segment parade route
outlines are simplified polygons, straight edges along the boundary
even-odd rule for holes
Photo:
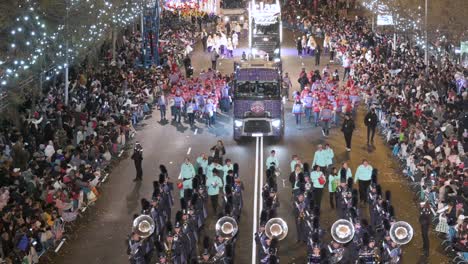
[[[244,206],[239,224],[239,232],[235,252],[235,263],[256,263],[258,249],[255,244],[253,235],[259,224],[258,219],[262,209],[261,190],[264,183],[265,167],[265,160],[271,150],[275,150],[279,161],[281,174],[277,180],[280,206],[276,214],[287,222],[289,229],[288,236],[279,243],[279,254],[282,263],[306,263],[306,245],[296,243],[296,228],[293,213],[291,189],[288,180],[291,158],[295,153],[305,162],[311,163],[318,144],[329,143],[335,153],[335,166],[340,167],[341,162],[347,161],[354,172],[363,159],[368,159],[372,166],[379,169],[379,181],[384,190],[392,190],[395,203],[399,205],[395,208],[397,218],[410,223],[415,231],[415,235],[411,243],[403,247],[403,264],[421,263],[421,240],[416,197],[398,171],[398,165],[393,159],[391,152],[380,137],[376,135],[375,147],[368,147],[365,143],[365,127],[363,123],[363,109],[359,111],[355,120],[357,128],[353,138],[352,152],[346,152],[343,134],[333,126],[328,137],[323,137],[320,129],[304,121],[300,127],[296,126],[289,101],[285,106],[285,136],[279,141],[261,137],[250,138],[238,143],[234,141],[232,135],[233,127],[232,118],[227,114],[218,115],[216,124],[212,129],[201,123],[197,123],[193,129],[187,124],[160,121],[159,112],[155,109],[152,116],[137,131],[136,138],[144,147],[143,174],[143,182],[133,183],[135,172],[132,160],[127,157],[114,168],[102,190],[102,195],[93,208],[89,209],[70,240],[65,243],[57,256],[47,263],[70,264],[128,264],[125,240],[131,229],[132,215],[140,213],[140,198],[151,198],[152,182],[158,179],[159,165],[163,163],[167,166],[171,180],[176,181],[184,157],[189,156],[192,162],[202,153],[209,153],[209,149],[219,140],[223,140],[226,148],[226,157],[239,164],[240,170],[239,174],[245,187],[243,198]],[[320,69],[313,66],[314,57],[310,56],[298,58],[294,40],[299,36],[294,32],[285,29],[282,51],[283,72],[289,72],[294,87],[289,92],[299,89],[297,78],[301,68],[322,70],[328,62],[328,57],[323,54]],[[328,190],[323,195],[320,225],[326,232],[324,241],[330,241],[329,229],[336,219],[336,212],[328,205]],[[201,45],[197,45],[192,55],[192,61],[196,74],[210,65],[209,54],[201,52]],[[448,263],[447,257],[436,248],[440,243],[438,238],[431,234],[431,249],[430,263]],[[217,218],[211,211],[209,205],[209,216],[202,234],[213,238],[215,234],[214,228]],[[218,69],[224,74],[232,74],[233,59],[220,59]],[[175,204],[173,215],[180,208],[179,193],[176,189],[174,195]],[[234,54],[238,59],[245,47],[244,39],[242,49],[236,50]],[[337,65],[330,65],[331,70],[339,69],[342,77],[342,68]],[[362,214],[368,215],[367,208],[362,208]]]

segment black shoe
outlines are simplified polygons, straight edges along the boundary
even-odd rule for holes
[[[140,179],[137,178],[133,179],[133,182],[135,182],[139,180]]]

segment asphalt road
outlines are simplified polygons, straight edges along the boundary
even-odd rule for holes
[[[102,194],[95,206],[87,211],[68,241],[63,246],[56,256],[43,263],[76,264],[102,264],[106,263],[119,264],[128,263],[125,240],[131,229],[132,215],[140,211],[140,198],[150,198],[152,191],[152,181],[157,180],[159,164],[165,164],[169,171],[169,175],[174,181],[178,176],[180,165],[188,154],[193,160],[201,153],[206,151],[220,139],[224,141],[227,153],[226,157],[240,164],[240,174],[245,186],[244,199],[244,208],[240,222],[239,240],[236,245],[236,263],[252,263],[252,243],[255,187],[256,151],[260,157],[263,150],[263,160],[257,165],[264,164],[270,150],[276,150],[285,184],[278,180],[279,189],[278,193],[281,205],[278,211],[278,216],[286,220],[289,226],[289,234],[280,244],[279,254],[281,263],[305,263],[305,246],[296,244],[296,234],[292,210],[291,190],[287,180],[290,160],[293,154],[299,155],[303,161],[311,162],[317,145],[327,143],[334,149],[337,167],[342,161],[348,161],[354,172],[363,158],[369,159],[371,165],[379,169],[379,180],[384,191],[391,190],[397,219],[409,222],[413,226],[415,233],[413,240],[403,248],[404,252],[403,263],[449,263],[438,247],[440,240],[431,235],[431,254],[428,260],[421,259],[422,247],[415,196],[406,185],[406,181],[399,174],[388,147],[384,146],[382,139],[377,137],[374,148],[368,148],[365,144],[365,134],[362,110],[358,114],[356,122],[358,129],[353,138],[353,148],[349,154],[344,148],[344,140],[340,131],[333,127],[328,138],[323,137],[320,130],[307,123],[297,128],[288,102],[285,115],[286,125],[284,138],[278,142],[264,138],[263,147],[257,151],[255,138],[238,144],[232,138],[232,119],[227,115],[219,116],[217,126],[209,129],[203,124],[197,124],[197,129],[190,129],[188,124],[179,125],[159,123],[159,113],[155,111],[153,115],[138,132],[136,138],[142,143],[144,150],[143,170],[144,174],[142,183],[131,182],[135,173],[132,161],[128,158],[124,159],[113,171],[101,190]],[[296,80],[302,67],[313,70],[313,57],[301,58],[296,55],[294,39],[297,37],[293,32],[285,30],[282,52],[283,66],[284,72],[289,72],[295,88],[299,88]],[[328,231],[336,218],[336,213],[328,206],[328,192],[324,191],[322,207],[321,227]],[[202,69],[210,66],[209,55],[202,52],[198,45],[192,57],[196,75]],[[232,72],[232,60],[220,59],[218,69],[225,73]],[[216,218],[212,213],[204,233],[213,236]],[[323,56],[320,71],[325,66],[327,59]],[[241,50],[235,52],[235,56],[240,56]],[[329,235],[325,235],[325,240],[330,241]],[[331,65],[333,70],[338,66]],[[259,181],[262,173],[258,173]],[[175,208],[179,208],[178,201]]]

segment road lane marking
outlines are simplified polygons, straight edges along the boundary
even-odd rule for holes
[[[189,155],[191,151],[191,147],[189,147],[187,153],[187,155]]]
[[[66,240],[66,238],[63,238],[55,250],[55,253],[58,253],[65,242]]]
[[[198,128],[196,128],[194,132],[194,135],[197,135],[198,131]]]
[[[256,137],[256,143],[255,160],[255,164],[254,185],[254,197],[253,202],[254,200],[253,209],[254,209],[253,214],[253,227],[252,248],[252,264],[256,264],[256,247],[255,234],[257,230],[257,217],[258,219],[257,211],[257,207],[258,201],[257,203],[258,195],[258,191],[257,193],[258,187],[258,176],[259,148],[259,139],[260,138]]]

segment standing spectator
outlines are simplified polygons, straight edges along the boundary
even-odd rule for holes
[[[214,40],[212,36],[210,35],[208,35],[206,43],[207,43],[207,50],[208,52],[212,52],[212,49],[214,45]]]
[[[218,201],[218,197],[220,189],[221,188],[223,187],[223,183],[221,178],[218,175],[219,172],[218,169],[213,169],[211,177],[207,177],[206,182],[207,191],[211,201],[215,217],[217,215]]]
[[[330,63],[334,63],[335,57],[335,55],[336,49],[334,44],[329,45],[331,46],[329,56],[329,61]]]
[[[203,31],[201,33],[201,39],[203,47],[203,51],[206,52],[207,50],[207,43],[208,35],[205,29],[203,29]]]
[[[270,155],[266,160],[266,167],[269,168],[272,166],[276,167],[274,168],[279,168],[279,161],[277,157],[276,156],[276,152],[275,150],[271,150]]]
[[[320,45],[318,45],[316,46],[315,55],[315,66],[319,66],[320,64],[321,49]]]
[[[186,76],[188,79],[191,75],[191,69],[192,65],[191,63],[191,59],[188,54],[184,57],[183,62],[186,74]]]
[[[366,114],[364,121],[364,122],[367,127],[367,144],[368,146],[370,141],[373,146],[374,144],[374,140],[375,130],[378,122],[378,118],[375,112],[375,108],[372,107],[370,111]]]
[[[348,152],[351,151],[351,147],[352,135],[355,128],[354,120],[351,118],[350,114],[346,114],[345,117],[345,119],[342,125],[341,131],[343,132],[346,144],[346,149]]]
[[[345,55],[343,59],[342,65],[344,69],[344,73],[343,78],[344,81],[346,77],[349,77],[349,75],[351,67],[351,60],[349,56],[347,55]]]
[[[292,112],[295,116],[296,121],[296,125],[301,125],[301,120],[303,112],[303,105],[299,98],[298,98],[293,106],[292,111]]]
[[[211,57],[212,69],[216,71],[217,69],[217,61],[219,57],[219,55],[216,49],[213,49],[212,54],[211,52]]]
[[[324,174],[321,170],[321,167],[317,165],[316,164],[312,173],[311,171],[310,178],[312,180],[313,186],[313,199],[315,203],[315,206],[319,208],[320,210],[323,191],[323,189],[326,183],[326,179]]]
[[[311,123],[312,114],[312,110],[313,102],[314,99],[312,95],[312,92],[308,92],[304,98],[303,99],[305,109],[305,113],[306,119],[308,123]]]
[[[319,143],[317,151],[314,154],[314,158],[312,164],[312,166],[318,165],[321,169],[321,172],[326,173],[326,171],[328,160],[328,152],[324,150],[322,145],[320,144]]]
[[[361,204],[367,204],[367,191],[369,187],[371,181],[373,168],[369,165],[368,160],[364,159],[361,165],[359,165],[356,171],[355,176],[355,182],[358,182],[359,186],[359,195]]]
[[[292,86],[292,83],[289,76],[287,71],[283,77],[283,96],[287,99],[285,100],[289,101],[289,90]]]
[[[328,171],[333,163],[334,156],[334,152],[332,148],[330,146],[328,142],[327,144],[326,142],[324,151],[326,152],[327,163],[327,171]]]
[[[313,104],[314,120],[314,126],[317,127],[319,122],[319,117],[321,110],[319,102],[315,101]]]
[[[328,187],[330,198],[329,196],[329,201],[331,209],[333,209],[335,208],[334,201],[336,200],[336,196],[335,194],[337,186],[339,186],[340,180],[340,176],[337,170],[334,166],[331,170],[331,172],[328,177]]]
[[[431,216],[430,205],[428,201],[421,203],[421,209],[420,213],[419,220],[421,227],[421,231],[423,242],[423,252],[426,257],[428,257],[429,253],[429,231],[431,223]]]
[[[193,127],[195,124],[195,113],[196,103],[195,99],[193,99],[189,101],[187,105],[186,110],[188,117],[190,126]]]
[[[229,58],[233,58],[233,48],[234,50],[233,44],[231,38],[228,38],[227,41],[227,47],[226,45],[227,53],[227,57]]]
[[[229,92],[230,88],[227,84],[222,88],[221,93],[220,108],[222,112],[229,112],[230,108],[230,97]]]
[[[302,42],[300,37],[299,36],[296,42],[296,46],[298,53],[299,56],[302,55],[303,48],[302,46]]]
[[[212,153],[213,157],[213,159],[217,161],[222,165],[223,161],[223,158],[226,153],[226,151],[222,140],[218,140],[216,145],[214,146],[210,149]]]
[[[332,118],[333,117],[333,113],[328,104],[327,106],[323,107],[321,111],[320,110],[320,115],[319,117],[321,121],[322,127],[322,134],[325,136],[329,136],[329,133],[330,121]]]
[[[239,44],[238,40],[239,38],[239,37],[238,33],[234,32],[232,36],[232,45],[234,50],[237,49],[237,48]]]
[[[192,180],[195,176],[196,175],[195,170],[193,165],[188,157],[186,157],[184,162],[181,166],[181,170],[178,179],[181,180],[185,181]]]
[[[231,31],[231,25],[229,21],[227,21],[225,25],[226,33],[228,35],[230,35]]]
[[[166,120],[166,108],[167,102],[164,93],[162,93],[158,100],[158,106],[160,113],[161,121]]]
[[[298,84],[299,82],[301,91],[304,90],[305,87],[310,83],[308,77],[307,79],[307,74],[305,72],[301,72],[301,73],[298,79]]]
[[[206,120],[206,123],[208,127],[212,127],[215,123],[214,114],[215,116],[215,107],[213,103],[212,99],[208,99],[207,102],[204,107],[203,112],[204,115]]]
[[[173,120],[178,123],[181,123],[181,119],[182,111],[184,104],[184,100],[180,93],[178,92],[174,98],[174,111],[175,111]]]
[[[235,33],[234,31],[234,33],[239,37],[241,36],[242,27],[240,27],[242,26],[238,23],[237,22],[234,28]]]
[[[248,35],[249,27],[248,23],[244,21],[243,26],[243,35],[242,33],[243,38],[247,37]]]
[[[132,181],[141,181],[143,175],[142,166],[143,154],[142,156],[143,149],[139,142],[136,142],[134,149],[133,154],[130,158],[134,160],[134,163],[136,171],[136,176],[134,180]]]

